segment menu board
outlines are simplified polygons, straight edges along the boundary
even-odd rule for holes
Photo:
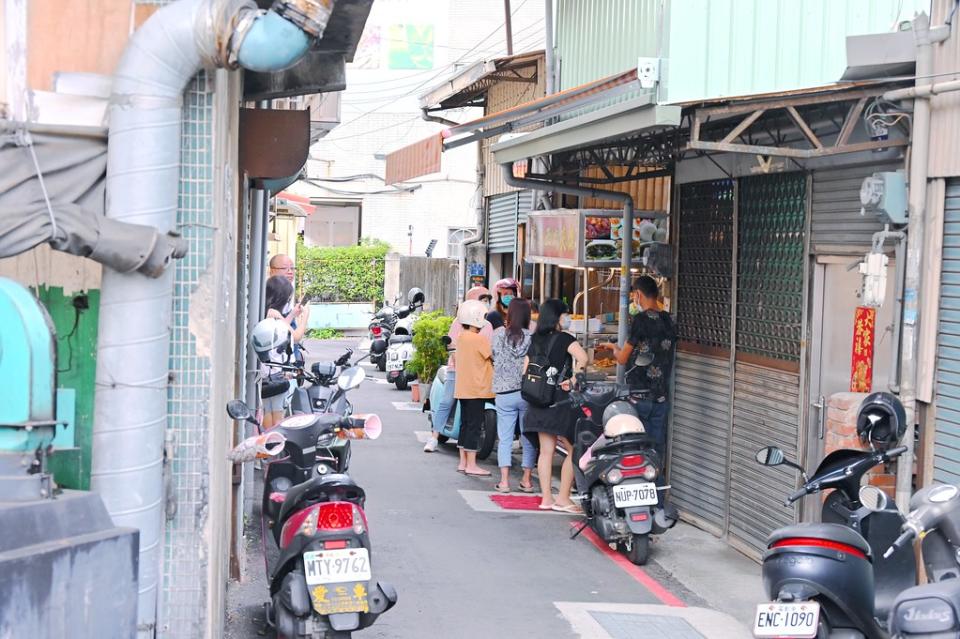
[[[528,214],[528,237],[527,258],[529,262],[585,267],[608,267],[620,265],[623,246],[622,216],[616,211],[600,209],[559,209]],[[639,217],[634,219],[632,234],[632,264],[641,264],[644,246],[655,241],[661,242],[666,240],[665,220],[657,223]]]
[[[527,220],[527,260],[531,262],[567,266],[579,266],[580,248],[580,216],[577,211],[567,210],[554,210],[556,211],[530,213]]]

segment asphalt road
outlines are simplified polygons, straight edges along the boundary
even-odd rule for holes
[[[378,412],[385,430],[379,440],[355,442],[350,474],[366,491],[375,578],[393,583],[399,594],[399,603],[359,636],[395,639],[445,637],[464,639],[495,637],[563,638],[580,636],[556,602],[579,602],[587,604],[661,604],[665,601],[696,606],[703,603],[664,572],[656,563],[657,545],[653,545],[653,561],[640,572],[613,560],[584,536],[570,540],[572,516],[521,511],[492,512],[475,509],[460,491],[493,491],[493,481],[458,475],[456,449],[445,445],[434,454],[424,454],[416,432],[429,430],[426,414],[396,409],[392,402],[409,402],[411,393],[380,382],[384,375],[367,366],[368,379],[350,395],[357,412]],[[256,521],[248,529],[250,548],[244,582],[229,584],[226,636],[231,639],[256,638],[264,634],[262,604],[267,594]],[[354,340],[317,343],[310,348],[312,358],[333,358]],[[474,503],[491,504],[488,495],[468,492]],[[495,453],[484,465],[495,471]]]

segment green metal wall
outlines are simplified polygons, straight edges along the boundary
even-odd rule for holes
[[[556,44],[561,90],[633,68],[641,57],[664,57],[661,103],[791,89],[825,84],[839,79],[845,67],[845,36],[890,31],[898,20],[909,20],[917,10],[929,10],[929,0],[557,0],[556,23]]]
[[[71,489],[89,490],[95,381],[96,355],[99,308],[99,289],[65,294],[63,288],[40,286],[38,298],[46,308],[55,325],[57,340],[57,389],[73,389],[74,404],[73,423],[73,447],[62,447],[55,444],[55,451],[50,461],[50,467],[58,484]],[[58,404],[58,418],[70,417],[63,412],[64,406]],[[86,297],[84,310],[82,298]]]

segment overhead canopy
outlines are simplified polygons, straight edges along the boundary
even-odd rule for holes
[[[47,127],[0,120],[0,258],[18,255],[46,242],[57,250],[92,259],[120,272],[138,271],[153,277],[159,276],[172,258],[182,257],[186,252],[186,244],[175,234],[161,233],[154,227],[127,223],[108,218],[104,214],[107,143],[104,129],[83,127]],[[42,175],[46,198],[34,164],[34,153]]]
[[[635,98],[500,142],[491,147],[497,164],[505,164],[538,156],[551,154],[607,140],[634,136],[646,132],[652,133],[680,125],[682,107],[671,105],[656,105],[652,93]]]
[[[521,70],[531,69],[536,70],[539,62],[544,56],[544,51],[539,50],[511,56],[475,62],[448,79],[431,88],[420,97],[420,108],[430,111],[467,107],[480,107],[485,105],[487,91],[497,82],[536,82],[536,76],[522,75]]]

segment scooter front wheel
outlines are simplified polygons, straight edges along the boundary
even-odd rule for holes
[[[385,372],[386,368],[386,363],[385,358],[382,357],[377,360],[376,365],[377,369],[381,372]]]
[[[493,451],[497,438],[497,414],[495,410],[484,410],[483,430],[481,433],[480,447],[477,453],[477,460],[484,460],[488,458]]]

